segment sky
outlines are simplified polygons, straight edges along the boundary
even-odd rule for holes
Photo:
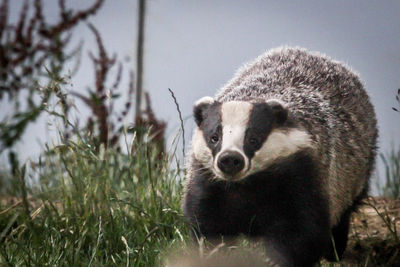
[[[303,47],[311,51],[318,51],[345,63],[359,74],[376,110],[380,133],[379,144],[380,152],[387,152],[393,145],[400,145],[400,113],[393,112],[392,107],[398,106],[394,96],[400,86],[400,1],[366,1],[362,0],[344,1],[323,1],[317,0],[295,1],[268,1],[208,0],[204,1],[186,0],[149,0],[147,6],[145,41],[144,88],[150,93],[154,110],[159,117],[168,122],[168,137],[175,135],[180,127],[177,111],[167,88],[173,89],[185,119],[186,141],[188,145],[194,125],[191,115],[194,102],[203,96],[213,96],[233,75],[239,67],[269,49],[284,45]],[[100,31],[107,49],[122,59],[135,58],[137,8],[137,2],[133,0],[106,0],[105,5],[91,21]],[[77,75],[72,78],[73,90],[84,90],[93,83],[93,69],[87,57],[88,51],[97,51],[93,36],[86,25],[83,24],[75,30],[74,41],[84,40],[84,45],[81,67]],[[54,129],[43,120],[29,128],[17,150],[23,158],[33,157],[39,150],[43,141],[49,141],[54,137]],[[56,19],[57,11],[57,1],[45,0],[46,6],[46,13],[50,21]],[[73,8],[87,7],[92,1],[67,0],[67,4]],[[11,16],[17,18],[19,1],[12,0]],[[134,61],[125,61],[126,67],[134,67]],[[1,109],[7,110],[7,105],[1,102]],[[81,110],[83,117],[86,109]]]

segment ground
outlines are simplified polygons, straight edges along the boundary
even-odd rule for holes
[[[357,212],[353,214],[349,236],[349,240],[347,250],[345,251],[343,260],[334,266],[400,266],[400,199],[395,200],[379,197],[369,197],[365,199]],[[22,200],[18,198],[0,198],[2,207],[9,207],[0,211],[0,216],[9,212],[9,211],[22,205]],[[37,202],[27,199],[31,207],[39,206]],[[332,266],[332,265],[322,260],[322,266]],[[237,260],[238,266],[248,266],[239,264]]]
[[[400,199],[396,200],[378,197],[369,197],[363,201],[363,205],[360,207],[358,212],[353,214],[350,231],[348,247],[344,255],[344,259],[340,263],[352,265],[361,265],[374,266],[378,265],[393,266],[400,266]]]

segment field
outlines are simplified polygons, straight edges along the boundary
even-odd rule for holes
[[[3,191],[3,196],[0,208],[0,266],[152,266],[163,265],[166,256],[171,249],[183,251],[189,247],[191,239],[181,211],[180,204],[183,190],[182,181],[184,171],[175,157],[160,156],[158,149],[150,143],[139,143],[131,134],[125,153],[112,149],[96,148],[87,137],[80,137],[52,149],[48,148],[37,162],[29,162],[16,171],[7,191]],[[353,219],[349,246],[343,263],[371,266],[385,264],[394,266],[400,262],[399,230],[400,206],[399,201],[380,198],[369,198],[359,212]],[[27,181],[34,177],[38,182],[28,187]],[[212,252],[214,258],[220,250],[225,250],[221,247]],[[322,260],[322,266],[332,265]]]

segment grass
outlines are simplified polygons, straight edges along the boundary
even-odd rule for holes
[[[387,154],[380,154],[380,157],[384,165],[385,174],[385,178],[384,185],[380,187],[380,183],[378,181],[378,188],[380,195],[394,199],[400,199],[400,148],[395,149],[393,145],[391,149]]]
[[[129,136],[131,145],[125,144],[125,152],[112,148],[106,149],[102,146],[98,146],[90,136],[76,134],[75,138],[53,148],[47,147],[37,160],[28,163],[11,172],[0,173],[3,184],[6,176],[13,182],[7,186],[6,198],[0,199],[0,266],[160,266],[168,257],[168,251],[174,251],[178,260],[193,260],[193,266],[198,266],[199,262],[204,262],[204,266],[221,266],[219,262],[225,262],[225,266],[232,266],[227,262],[244,262],[243,266],[254,261],[254,266],[263,266],[263,261],[257,253],[253,255],[254,249],[246,244],[230,256],[232,250],[219,248],[210,252],[191,248],[191,239],[180,206],[183,189],[182,183],[183,173],[179,164],[171,162],[174,155],[160,155],[157,147],[150,142],[139,142],[133,135]],[[399,236],[395,218],[384,209],[380,210],[373,206],[380,223],[387,227],[390,236],[384,239],[372,238],[353,240],[350,253],[357,263],[367,266],[386,263],[389,258],[391,262],[398,262],[399,248]],[[384,192],[396,192],[396,183],[395,179],[397,159],[392,155],[387,161],[387,179]],[[319,266],[338,266],[322,260]]]
[[[20,265],[35,266],[153,266],[160,262],[160,253],[173,246],[178,242],[185,244],[188,234],[180,208],[182,188],[179,170],[169,168],[170,164],[166,157],[159,157],[156,148],[149,144],[141,144],[134,141],[135,154],[124,153],[111,149],[96,148],[88,138],[78,138],[75,142],[71,141],[53,149],[48,148],[38,161],[22,167],[14,174],[19,182],[15,182],[12,190],[8,194],[8,201],[13,194],[17,200],[15,204],[3,203],[0,207],[0,265],[16,266]],[[29,188],[26,181],[30,177],[40,180]],[[127,147],[130,152],[132,147]]]

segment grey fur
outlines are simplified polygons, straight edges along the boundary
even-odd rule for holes
[[[216,100],[223,102],[235,100],[250,101],[278,99],[286,103],[292,120],[296,121],[296,125],[305,129],[311,136],[316,145],[315,150],[316,156],[321,160],[321,178],[326,186],[325,191],[329,198],[331,226],[336,225],[342,213],[351,206],[356,198],[367,189],[370,176],[374,165],[376,150],[377,130],[375,113],[368,96],[358,76],[343,64],[318,53],[310,53],[303,49],[283,47],[266,52],[250,63],[239,69],[234,78],[225,85],[216,96]],[[189,161],[188,183],[190,187],[191,167]]]

